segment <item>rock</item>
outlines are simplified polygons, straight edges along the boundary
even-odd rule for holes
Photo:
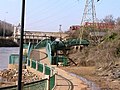
[[[15,69],[8,69],[10,70],[4,69],[6,70],[0,71],[0,81],[4,82],[5,83],[9,82],[13,83],[14,81],[14,85],[18,80],[18,71]],[[25,83],[29,83],[35,81],[40,80],[37,75],[33,74],[33,73],[28,71],[27,69],[23,69],[22,72],[22,79],[24,80],[21,80]]]

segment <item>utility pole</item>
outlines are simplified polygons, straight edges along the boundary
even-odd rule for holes
[[[60,39],[61,41],[62,35],[61,37],[62,30],[61,29],[62,25],[59,25],[59,27]]]
[[[22,79],[22,68],[23,54],[23,39],[24,29],[24,25],[25,11],[25,0],[22,0],[22,10],[21,23],[21,30],[20,34],[21,32],[20,41],[20,46],[19,59],[19,66],[18,79],[18,90],[22,90],[22,81],[21,83]]]

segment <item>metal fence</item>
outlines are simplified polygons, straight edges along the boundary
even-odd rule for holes
[[[45,79],[31,83],[25,84],[23,90],[46,90],[47,88],[47,79]]]
[[[51,82],[49,84],[51,85],[48,85],[50,89],[51,90],[54,88],[55,84],[55,73],[54,73],[50,71],[54,71],[50,69],[53,69],[47,66],[42,64],[43,63],[37,62],[34,60],[29,60],[28,58],[27,63],[28,61],[27,65],[30,66],[32,67],[30,68],[36,69],[38,72],[39,70],[42,74],[44,72],[45,75],[50,75],[50,80],[46,79],[45,79],[38,81],[30,83],[24,84],[23,89],[24,90],[47,90],[47,80]],[[15,85],[16,86],[12,86],[0,88],[0,90],[17,90],[17,86]],[[14,57],[15,60],[19,60],[15,58],[19,58],[16,56],[14,56],[12,55],[12,59]],[[12,62],[10,61],[9,63],[15,64],[15,62],[13,62],[14,60]],[[38,67],[35,66],[38,65]],[[53,75],[50,74],[53,73]],[[39,68],[37,69],[35,68]],[[46,71],[43,71],[44,70]]]
[[[43,72],[43,64],[39,63],[38,64],[38,71]]]
[[[28,45],[30,44],[23,44],[23,48],[26,49],[28,49]]]
[[[59,63],[57,62],[62,62],[63,64],[63,66],[67,66],[68,62],[68,61],[67,57],[63,56],[57,56],[53,57],[51,54],[51,46],[49,42],[46,48],[47,54],[51,64],[56,65]]]
[[[57,56],[56,58],[57,60],[57,65],[58,63],[58,62],[62,62],[63,64],[63,66],[67,66],[68,62],[67,57],[63,56]]]
[[[51,71],[49,67],[47,66],[45,66],[45,75],[50,75],[51,73]]]
[[[31,47],[29,43],[28,54],[28,60],[24,55],[23,58],[23,62],[26,63],[27,61],[27,66],[29,66],[34,69],[41,72],[42,73],[46,74],[44,75],[48,75],[51,77],[49,79],[51,80],[46,79],[42,79],[42,80],[30,83],[24,84],[23,85],[23,90],[47,90],[48,85],[49,86],[51,87],[49,87],[50,89],[51,90],[54,88],[55,84],[55,73],[51,72],[54,70],[51,70],[51,68],[47,66],[42,64],[43,63],[38,62],[35,60],[30,60],[30,54],[33,48],[32,49],[32,45]],[[19,60],[19,55],[17,54],[11,54],[9,58],[9,64],[18,64]],[[0,90],[17,90],[17,85],[13,86],[12,86],[0,88]],[[50,81],[49,82],[49,83],[46,82]]]
[[[55,84],[55,76],[54,74],[51,78],[50,76],[50,90],[52,90],[54,88]]]
[[[25,84],[24,83],[23,90],[46,90],[47,88],[47,79],[42,79],[42,80],[29,83]],[[17,85],[13,86],[4,87],[0,88],[0,90],[18,90],[17,87]]]
[[[52,64],[52,60],[51,51],[51,46],[49,42],[46,47],[47,54],[50,62],[50,64]]]
[[[39,49],[45,47],[46,47],[47,43],[51,42],[51,40],[49,39],[45,39],[41,41],[35,46],[35,49]]]
[[[32,68],[36,69],[36,61],[34,60],[32,60],[31,64],[32,62],[31,67]]]
[[[19,55],[17,54],[11,54],[9,57],[9,64],[18,64],[19,62]],[[25,56],[23,56],[23,63],[26,63],[27,59],[27,57]]]
[[[89,41],[85,39],[79,40],[81,39],[69,39],[64,42],[67,46],[69,46],[82,45],[89,45]]]

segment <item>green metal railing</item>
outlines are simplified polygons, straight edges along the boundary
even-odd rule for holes
[[[54,74],[51,78],[50,76],[50,90],[52,90],[54,88],[55,84],[55,76]]]
[[[23,44],[23,48],[26,49],[27,49],[29,44]]]
[[[64,42],[67,46],[69,46],[82,45],[89,45],[89,41],[85,39],[79,40],[81,39],[69,39]]]
[[[51,65],[52,63],[52,59],[53,61],[51,54],[51,44],[49,42],[46,47],[47,54],[50,62]]]
[[[59,62],[63,62],[63,66],[67,66],[68,62],[67,57],[63,56],[59,56],[55,58],[57,58],[57,64]]]
[[[68,61],[67,57],[63,56],[59,56],[53,57],[51,54],[51,44],[49,42],[48,45],[46,47],[47,54],[49,59],[50,63],[54,65],[57,64],[59,63],[57,62],[63,62],[63,66],[67,66],[68,62]]]
[[[50,84],[49,87],[50,85],[50,90],[52,90],[54,88],[55,84],[55,74],[51,76],[51,71],[51,68],[45,65],[44,67],[43,64],[39,62],[37,63],[36,62],[35,60],[28,60],[27,63],[28,61],[28,65],[29,67],[31,62],[31,68],[36,69],[36,64],[39,64],[38,65],[38,70],[36,71],[39,71],[43,73],[43,68],[45,68],[45,75],[50,75],[51,77],[50,78],[49,82],[50,80]],[[47,79],[44,79],[42,80],[30,83],[24,84],[23,90],[46,90],[47,84]],[[0,88],[0,90],[17,90],[17,86],[15,85],[16,86],[12,86]],[[14,62],[10,62],[10,63],[15,64]]]
[[[24,84],[24,86],[23,90],[46,90],[47,88],[46,89],[47,85],[47,79],[45,79],[31,83],[27,84]]]
[[[30,66],[30,60],[28,58],[27,62],[28,60],[28,66]]]
[[[2,87],[1,86],[0,90],[17,90],[17,85],[14,85],[14,86]]]
[[[38,64],[38,71],[43,72],[43,64],[39,63]]]
[[[34,60],[32,60],[32,63],[31,68],[37,69],[36,68],[36,61]]]
[[[39,49],[47,46],[47,43],[50,43],[52,41],[49,39],[45,39],[41,41],[35,46],[35,49]]]
[[[47,66],[45,66],[45,73],[46,75],[50,75],[51,73],[51,71],[49,67]]]
[[[42,80],[29,83],[25,84],[24,83],[23,90],[46,90],[47,88],[47,79],[42,79]],[[13,86],[4,87],[0,88],[0,90],[17,90],[17,85]]]
[[[29,42],[28,49],[27,56],[29,60],[30,58],[30,54],[33,49],[33,45],[30,43]]]
[[[37,64],[38,66],[37,71],[41,71],[39,72],[43,73],[43,67],[45,71],[44,70],[45,75],[50,75],[50,79],[49,82],[50,80],[50,84],[49,87],[50,85],[50,90],[52,90],[54,88],[55,84],[55,74],[51,76],[51,70],[52,72],[51,68],[45,65],[45,67],[42,63],[38,62],[36,64],[36,60],[30,60],[30,54],[33,48],[34,47],[30,44],[29,43],[28,50],[28,60],[26,56],[24,58],[23,56],[23,60],[26,64],[27,61],[27,65],[30,66],[32,67],[30,68],[36,69]],[[46,90],[47,88],[47,81],[48,79],[44,79],[42,80],[30,83],[24,84],[23,89],[24,90]],[[16,64],[17,63],[18,64],[19,59],[19,55],[15,54],[11,54],[9,58],[9,64]],[[0,90],[17,90],[17,86],[15,85],[16,86],[12,86],[0,88]],[[51,57],[51,61],[52,61],[52,57],[50,53],[49,52],[49,57]],[[52,50],[51,49],[50,47],[48,51]]]
[[[19,55],[17,54],[11,54],[9,57],[9,64],[18,64],[19,62]],[[23,56],[23,63],[26,63],[27,59],[27,57],[25,56]]]

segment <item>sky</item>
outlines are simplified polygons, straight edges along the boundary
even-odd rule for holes
[[[61,29],[63,30],[61,31],[67,31],[71,25],[80,25],[83,14],[85,3],[86,0],[26,0],[25,21],[25,30],[28,31],[36,31],[53,32],[58,32],[59,30],[59,26],[62,25]],[[22,0],[0,0],[0,20],[8,22],[16,26],[21,22],[21,12]],[[102,19],[106,17],[105,16],[109,15],[113,15],[114,18],[120,17],[120,0],[101,0],[98,2],[95,0],[96,14],[98,19]]]

